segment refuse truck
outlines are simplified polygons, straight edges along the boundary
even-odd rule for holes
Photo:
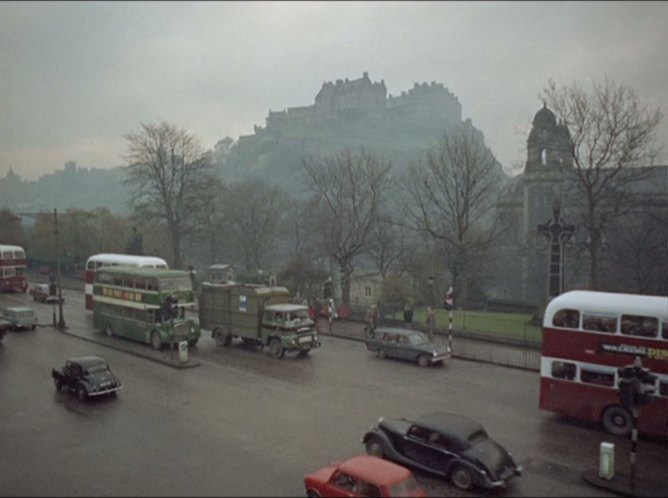
[[[200,328],[210,331],[217,344],[225,347],[230,346],[235,339],[240,339],[245,345],[260,350],[267,346],[270,354],[274,357],[282,359],[286,352],[295,352],[304,357],[314,348],[321,347],[314,321],[309,317],[308,306],[290,303],[291,297],[288,289],[284,287],[237,283],[217,283],[203,282],[201,286],[198,307]]]

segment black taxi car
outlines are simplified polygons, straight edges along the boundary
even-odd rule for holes
[[[62,369],[52,369],[52,375],[56,389],[59,391],[64,390],[69,390],[76,393],[79,399],[83,401],[92,396],[113,395],[122,388],[122,384],[114,374],[105,360],[99,356],[88,355],[68,359]]]
[[[517,465],[509,452],[491,438],[480,424],[466,417],[443,412],[438,412],[421,416],[414,420],[381,418],[376,426],[371,428],[362,439],[368,454],[385,458],[401,464],[412,466],[448,479],[459,489],[468,489],[474,486],[491,489],[504,487],[511,478],[521,475],[522,467]]]

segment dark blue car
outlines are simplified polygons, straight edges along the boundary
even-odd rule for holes
[[[419,365],[425,367],[431,364],[441,363],[452,355],[447,347],[429,340],[428,336],[420,331],[405,329],[385,327],[378,327],[372,336],[366,339],[367,350],[377,353],[380,358],[389,357],[415,362]]]

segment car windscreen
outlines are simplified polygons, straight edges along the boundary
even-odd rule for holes
[[[468,437],[468,441],[470,445],[474,445],[484,441],[488,439],[488,437],[487,433],[483,430],[479,430],[474,432]]]
[[[104,363],[98,363],[100,364],[91,365],[86,368],[86,372],[90,374],[92,374],[104,372],[108,370],[108,366]]]
[[[409,340],[410,344],[415,345],[419,345],[424,344],[428,342],[428,339],[426,335],[417,333],[409,336]]]

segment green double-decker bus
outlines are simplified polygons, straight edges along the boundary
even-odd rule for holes
[[[148,268],[120,267],[108,267],[97,270],[93,290],[93,318],[95,328],[104,332],[109,336],[118,336],[150,344],[155,349],[161,349],[164,345],[187,341],[191,347],[198,342],[201,334],[199,326],[194,320],[186,317],[186,311],[195,307],[195,297],[190,276],[187,271]]]

